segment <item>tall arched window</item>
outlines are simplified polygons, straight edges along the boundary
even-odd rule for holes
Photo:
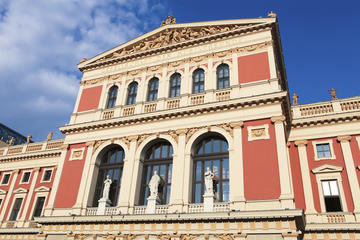
[[[160,186],[159,193],[159,197],[162,204],[169,204],[171,186],[172,170],[172,161],[173,149],[171,144],[164,140],[162,140],[151,145],[146,151],[144,158],[143,172],[142,183],[139,202],[140,205],[147,205],[147,199],[149,196],[149,189],[148,184],[154,172],[157,171],[157,174],[161,177],[163,181]]]
[[[226,64],[220,64],[217,68],[217,89],[220,89],[229,88],[230,85],[229,80],[229,66]]]
[[[181,79],[181,75],[178,73],[174,73],[170,78],[170,87],[169,96],[170,98],[179,96],[180,94]]]
[[[133,82],[129,85],[128,90],[127,104],[126,102],[127,105],[135,104],[136,100],[137,92],[138,85],[137,82]]]
[[[198,69],[193,72],[193,93],[200,93],[204,91],[204,70],[202,69]]]
[[[108,174],[112,182],[110,187],[109,198],[113,206],[116,206],[118,202],[120,192],[121,180],[123,169],[124,159],[125,155],[123,150],[119,145],[114,145],[109,148],[103,155],[100,162],[99,170],[98,175],[93,202],[93,206],[98,206],[98,200],[102,197],[104,186],[104,182]]]
[[[158,91],[159,79],[154,77],[155,78],[152,78],[149,82],[148,86],[148,90],[147,101],[153,101],[157,100]]]
[[[218,180],[216,191],[217,192],[216,197],[218,201],[223,202],[229,202],[229,162],[228,145],[226,141],[223,137],[217,136],[210,136],[203,139],[197,144],[193,150],[194,171],[193,184],[193,192],[192,201],[195,203],[199,203],[203,202],[204,186],[204,174],[207,168],[208,167],[213,171]]]
[[[118,87],[116,86],[112,86],[109,90],[108,95],[108,99],[106,107],[107,109],[112,108],[114,107],[116,102],[118,90]]]

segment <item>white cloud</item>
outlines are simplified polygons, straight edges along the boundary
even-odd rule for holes
[[[49,129],[53,129],[52,121],[57,122],[67,122],[69,115],[72,111],[80,81],[81,73],[77,70],[76,65],[82,57],[89,58],[118,45],[125,41],[138,36],[141,32],[150,30],[148,24],[155,22],[160,23],[160,18],[153,17],[157,15],[163,16],[165,9],[160,2],[150,2],[155,0],[134,0],[130,1],[118,0],[103,1],[91,0],[78,0],[60,1],[36,0],[31,2],[24,0],[0,1],[0,101],[2,112],[6,112],[0,120],[4,122],[22,122],[18,118],[22,118],[26,113],[28,127],[30,131],[37,118],[48,118],[49,126],[44,126],[44,131],[38,135],[46,135]],[[36,140],[37,133],[31,133]],[[151,29],[159,25],[150,25]],[[56,114],[51,115],[56,109]],[[60,121],[59,116],[63,117]]]

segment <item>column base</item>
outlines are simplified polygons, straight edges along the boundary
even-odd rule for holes
[[[158,197],[154,196],[151,196],[147,198],[147,204],[145,212],[147,214],[155,214],[156,210],[156,204],[159,200]]]
[[[108,199],[101,198],[98,202],[99,202],[97,211],[96,215],[105,215],[105,212],[107,206],[108,208],[111,204],[111,201]]]
[[[210,193],[211,194],[206,193],[203,195],[204,201],[204,206],[203,204],[204,210],[202,211],[207,212],[213,212],[214,206],[214,194]]]

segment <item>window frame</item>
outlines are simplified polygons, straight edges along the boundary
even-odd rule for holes
[[[229,65],[225,63],[222,63],[218,65],[216,69],[216,78],[217,90],[222,90],[230,88],[230,67]],[[227,67],[228,75],[227,77],[223,77],[220,79],[219,76],[219,68],[221,68],[222,67]],[[223,80],[223,85],[220,89],[219,80],[223,79],[221,80]],[[227,88],[226,86],[225,88],[225,80],[227,80],[228,84]]]
[[[157,101],[158,97],[159,89],[159,78],[157,77],[152,77],[148,82],[148,89],[147,94],[146,101],[149,102]],[[152,89],[152,85],[154,82],[155,87],[156,88]]]
[[[205,92],[205,70],[201,68],[199,68],[195,69],[192,73],[192,94],[200,94]],[[201,75],[200,75],[198,83],[199,85],[199,91],[197,92],[195,92],[195,87],[197,83],[195,82],[195,78],[197,73],[201,74],[202,72],[203,76],[203,78],[201,81]],[[201,92],[200,90],[201,82],[203,85],[203,89]]]
[[[149,181],[151,178],[154,170],[154,166],[166,166],[166,175],[165,179],[161,179],[164,181],[164,192],[162,192],[163,196],[167,197],[168,194],[170,199],[161,199],[163,202],[160,204],[169,204],[171,196],[171,191],[173,176],[173,160],[174,150],[172,144],[168,140],[164,139],[160,139],[159,141],[155,142],[151,142],[146,148],[142,162],[143,162],[142,166],[143,172],[142,170],[141,182],[140,193],[138,203],[138,205],[146,205],[147,199],[148,196],[145,196],[148,182],[146,182],[147,174],[147,170],[146,172],[147,167],[150,167]],[[152,154],[155,154],[155,151],[159,145],[164,146],[164,145],[169,146],[168,151],[168,156],[164,158],[162,157],[162,148],[160,148],[160,153],[160,158],[148,158],[148,154],[151,149]],[[169,183],[169,170],[171,164],[171,178]],[[170,157],[170,148],[172,148],[172,153]],[[170,185],[170,194],[167,189]],[[160,172],[156,173],[161,176]]]
[[[53,177],[54,169],[53,167],[51,168],[45,168],[41,169],[43,170],[40,183],[48,182],[52,182],[51,181]],[[44,180],[46,170],[47,171],[50,170],[51,170],[51,175],[49,180]]]
[[[7,173],[3,173],[1,179],[1,183],[0,184],[1,186],[5,186],[9,185],[11,178],[12,172],[5,172]],[[5,175],[9,175],[9,179],[8,179],[7,183],[3,183],[5,176]]]
[[[176,72],[170,76],[169,85],[169,98],[175,98],[180,96],[181,94],[181,83],[182,77],[180,73]],[[175,80],[176,82],[175,86],[172,86],[172,81]],[[175,94],[176,95],[172,96],[172,90],[175,89]],[[177,96],[177,89],[179,94]],[[176,78],[177,77],[179,78]]]
[[[106,104],[105,109],[110,109],[115,107],[116,106],[116,102],[118,94],[119,88],[117,85],[114,85],[110,87],[108,91]],[[112,103],[111,106],[109,106],[110,102]],[[114,93],[116,94],[113,94]]]
[[[8,209],[11,209],[8,214],[7,219],[7,221],[15,222],[17,221],[19,217],[19,213],[20,213],[23,206],[25,197],[26,197],[26,193],[21,193],[23,194],[15,194],[12,200],[11,207]],[[10,218],[11,218],[14,206],[17,199],[22,199],[21,203],[19,207],[19,209],[16,216],[15,220],[10,220]]]
[[[332,160],[336,159],[336,157],[333,146],[333,141],[331,138],[330,140],[312,141],[312,143],[314,151],[314,157],[315,161],[326,160]],[[321,145],[322,144],[329,144],[329,147],[331,156],[329,157],[323,157],[319,158],[318,156],[317,145]]]
[[[21,180],[20,178],[20,183],[18,184],[29,184],[30,183],[31,175],[32,171],[30,170],[25,170],[27,171],[22,171]],[[24,182],[23,180],[25,173],[30,173],[29,178],[27,182]]]
[[[39,197],[45,197],[44,204],[40,217],[41,216],[43,215],[45,211],[46,205],[50,191],[50,188],[44,186],[40,186],[34,190],[35,194],[33,204],[31,207],[31,210],[29,215],[30,219],[32,219],[34,218],[33,214],[34,214],[36,202]]]
[[[138,91],[138,86],[139,84],[135,81],[134,81],[130,83],[127,88],[127,93],[126,104],[124,105],[132,105],[136,104],[136,100]],[[131,88],[134,86],[136,86],[136,89],[135,93],[131,93]],[[129,103],[130,98],[132,100],[134,100],[130,102],[132,103]]]
[[[200,180],[196,180],[196,175],[197,163],[201,161],[201,167],[203,175],[206,171],[205,166],[205,161],[211,161],[211,168],[213,172],[213,161],[219,160],[219,180],[218,178],[219,189],[217,189],[217,193],[219,197],[218,202],[226,202],[222,199],[223,193],[224,195],[223,188],[223,183],[227,181],[229,189],[228,188],[229,193],[228,198],[230,203],[230,171],[229,144],[226,139],[222,136],[214,134],[214,135],[207,136],[200,139],[200,141],[196,142],[192,149],[192,157],[191,155],[193,166],[192,188],[191,193],[191,203],[196,203],[196,184],[201,184],[200,195],[200,203],[204,203],[203,197],[205,184],[204,181],[204,176],[202,176]],[[202,144],[203,152],[205,149],[205,142],[210,138],[212,143],[211,146],[212,150],[214,147],[214,140],[219,139],[227,144],[227,152],[215,152],[208,153],[197,155],[196,152],[200,144]],[[228,178],[224,179],[222,175],[224,163],[224,159],[228,159]],[[219,148],[222,149],[222,141]]]

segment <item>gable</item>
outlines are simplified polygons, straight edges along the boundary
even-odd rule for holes
[[[28,191],[28,190],[23,188],[19,188],[13,191],[14,194],[23,193],[27,193]]]
[[[49,192],[50,190],[50,188],[43,186],[41,186],[37,188],[36,187],[35,192]]]
[[[343,169],[343,167],[338,166],[329,164],[325,164],[323,165],[322,165],[318,167],[311,170],[312,172],[316,174],[321,173],[326,173],[341,172]]]
[[[162,26],[158,28],[110,50],[94,57],[88,60],[83,59],[78,66],[80,70],[90,65],[108,62],[110,60],[112,60],[129,57],[138,53],[142,53],[159,50],[171,46],[180,45],[183,43],[199,39],[230,33],[236,30],[244,29],[244,30],[275,22],[276,18],[258,18],[260,19],[231,20],[193,23],[185,23],[179,24],[175,23],[170,20],[166,23],[163,22]]]

